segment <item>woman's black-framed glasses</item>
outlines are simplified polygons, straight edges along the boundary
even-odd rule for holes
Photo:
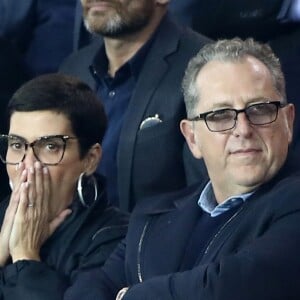
[[[250,105],[245,108],[240,110],[229,108],[215,110],[199,114],[200,115],[187,119],[191,121],[195,121],[204,120],[208,129],[213,132],[220,132],[229,130],[233,129],[236,125],[238,114],[244,112],[250,124],[255,125],[264,125],[269,124],[277,120],[278,113],[278,109],[287,106],[279,101],[266,101],[268,102],[257,103]]]
[[[76,137],[72,137],[67,135],[53,135],[40,137],[33,142],[29,143],[23,138],[15,135],[0,135],[0,158],[3,163],[8,164],[16,165],[24,160],[28,149],[30,147],[32,148],[35,158],[43,164],[46,165],[55,165],[59,164],[62,160],[64,156],[67,141],[70,139],[77,139]]]

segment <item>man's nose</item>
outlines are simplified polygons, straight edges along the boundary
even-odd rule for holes
[[[245,112],[239,112],[236,118],[236,123],[233,132],[235,135],[244,136],[248,136],[252,131],[252,127],[250,121],[249,121]]]

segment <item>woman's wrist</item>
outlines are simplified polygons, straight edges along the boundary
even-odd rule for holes
[[[0,255],[0,267],[4,267],[6,264],[9,258],[9,256],[4,256]]]
[[[12,254],[12,262],[14,263],[20,260],[28,260],[41,261],[39,253],[31,252],[26,252],[28,253],[22,252],[18,253],[16,253]]]

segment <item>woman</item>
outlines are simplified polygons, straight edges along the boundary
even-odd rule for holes
[[[109,254],[127,231],[127,216],[116,209],[107,205],[103,179],[93,175],[101,157],[101,143],[106,127],[106,118],[102,105],[88,86],[73,77],[57,74],[41,75],[23,85],[13,96],[8,105],[9,134],[0,136],[0,158],[6,165],[12,191],[10,198],[1,202],[0,210],[2,225],[0,236],[0,299],[37,299],[41,300],[62,298],[64,289],[70,285],[78,272],[95,265],[101,266]],[[51,281],[59,282],[60,290],[50,291]]]

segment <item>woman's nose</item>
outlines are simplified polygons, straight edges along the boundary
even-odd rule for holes
[[[26,152],[25,155],[23,162],[25,166],[25,168],[27,168],[33,166],[34,164],[37,160],[34,154],[32,147],[28,147]]]

